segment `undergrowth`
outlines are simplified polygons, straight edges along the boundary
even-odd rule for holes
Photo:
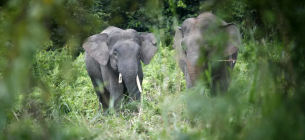
[[[248,131],[252,129],[251,126],[260,120],[262,113],[261,102],[267,101],[262,99],[269,94],[265,91],[275,90],[274,83],[270,80],[265,82],[270,82],[268,87],[259,84],[258,80],[263,77],[268,77],[269,73],[265,67],[268,65],[268,61],[258,61],[256,57],[248,54],[266,53],[259,51],[256,43],[244,43],[244,47],[240,51],[237,63],[232,74],[232,82],[229,91],[226,95],[213,98],[210,97],[208,88],[204,87],[203,81],[199,81],[196,87],[187,90],[183,74],[176,62],[176,58],[174,50],[164,46],[160,45],[157,53],[149,65],[143,65],[144,78],[143,83],[143,93],[139,113],[134,112],[127,109],[116,112],[117,113],[104,114],[98,111],[98,100],[93,89],[91,82],[86,70],[83,52],[74,61],[66,49],[62,49],[55,51],[49,51],[41,50],[37,52],[33,61],[32,73],[36,79],[37,85],[34,89],[29,89],[28,94],[20,94],[17,99],[13,111],[9,113],[8,118],[12,123],[7,125],[5,138],[24,138],[25,135],[31,138],[42,138],[51,135],[56,139],[72,139],[76,138],[87,139],[203,139],[243,139],[247,137]],[[16,129],[16,122],[25,124],[22,129]],[[276,60],[277,55],[271,55],[270,60]],[[43,130],[48,132],[39,132]],[[33,129],[26,129],[29,127]]]

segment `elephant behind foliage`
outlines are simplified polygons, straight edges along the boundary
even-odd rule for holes
[[[185,76],[186,82],[188,88],[193,87],[195,82],[198,78],[203,73],[206,80],[211,86],[211,94],[215,95],[219,92],[223,93],[227,91],[230,84],[231,79],[230,72],[234,67],[236,63],[238,53],[238,49],[241,45],[241,36],[239,31],[235,24],[227,23],[209,12],[201,13],[197,18],[188,18],[183,22],[181,27],[178,27],[175,34],[174,43],[173,47],[175,48],[179,57],[179,65]],[[209,68],[211,68],[210,81],[205,71],[209,71]]]

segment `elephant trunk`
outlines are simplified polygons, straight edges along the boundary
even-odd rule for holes
[[[141,89],[142,91],[140,80],[139,81],[138,76],[137,74],[133,75],[129,75],[125,76],[124,75],[123,73],[123,79],[125,80],[123,80],[129,94],[129,101],[127,102],[132,102],[138,100],[138,102],[141,98]]]
[[[141,85],[141,81],[138,74],[139,72],[138,67],[140,66],[136,65],[133,65],[129,66],[125,65],[122,69],[123,70],[119,70],[121,73],[123,81],[129,94],[129,102],[132,102],[138,100],[138,102],[141,98],[141,94],[142,90]],[[127,64],[129,63],[124,63]]]
[[[188,60],[187,62],[187,69],[190,79],[192,83],[190,84],[194,85],[195,82],[200,74],[200,73],[202,69],[201,67],[194,64],[191,64]]]

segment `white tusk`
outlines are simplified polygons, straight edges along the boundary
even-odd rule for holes
[[[235,62],[235,60],[233,60],[233,65]]]
[[[117,82],[122,83],[122,75],[123,74],[119,73],[119,81]]]
[[[140,82],[138,75],[137,76],[136,80],[139,91],[142,93],[142,90]]]

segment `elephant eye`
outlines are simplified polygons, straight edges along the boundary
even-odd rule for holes
[[[113,54],[116,56],[117,56],[117,50],[116,52],[115,50]]]
[[[138,53],[138,58],[140,58],[141,54],[140,50]]]

